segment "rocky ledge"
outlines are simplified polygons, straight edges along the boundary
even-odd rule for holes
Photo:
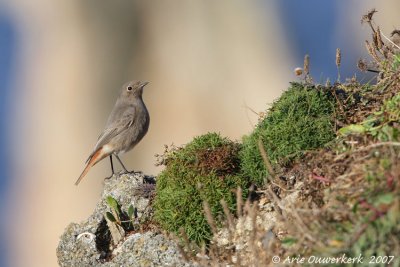
[[[72,223],[67,226],[61,237],[57,250],[58,262],[60,266],[175,266],[194,266],[184,261],[176,243],[154,227],[149,222],[153,212],[151,205],[151,200],[154,195],[155,183],[155,178],[141,173],[129,173],[117,175],[105,180],[103,193],[92,215],[86,220],[80,223]],[[110,199],[114,199],[117,206],[110,205]],[[114,217],[118,217],[116,223]]]

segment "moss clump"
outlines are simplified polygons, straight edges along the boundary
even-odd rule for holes
[[[240,144],[231,141],[215,133],[210,133],[195,138],[192,142],[188,144],[184,147],[169,153],[164,160],[165,169],[157,178],[156,197],[154,206],[155,210],[155,218],[166,231],[178,233],[182,227],[190,239],[198,243],[207,242],[211,237],[211,230],[204,215],[203,208],[203,201],[207,201],[210,206],[213,217],[217,222],[222,219],[223,211],[220,200],[224,198],[232,212],[235,210],[235,196],[234,191],[239,185],[243,188],[247,188],[249,182],[240,175],[240,167],[239,152],[241,148]]]
[[[272,164],[284,163],[299,156],[306,150],[315,149],[320,147],[334,138],[335,134],[332,119],[335,108],[335,99],[328,90],[318,89],[314,86],[307,85],[296,83],[292,83],[290,88],[272,105],[265,119],[261,121],[253,132],[249,136],[245,136],[243,140],[243,148],[240,154],[242,162],[242,168],[245,175],[252,178],[258,185],[262,185],[267,172],[258,147],[258,139],[262,139],[265,149]]]

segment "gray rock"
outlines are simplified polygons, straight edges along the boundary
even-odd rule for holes
[[[129,236],[118,249],[116,256],[111,261],[101,265],[109,267],[114,266],[192,266],[182,260],[174,242],[167,239],[164,235],[151,232],[147,232],[143,234],[137,233]]]
[[[118,245],[113,245],[111,235],[104,216],[106,211],[112,211],[105,200],[107,196],[111,196],[116,199],[121,208],[122,212],[127,212],[130,205],[135,207],[136,223],[144,223],[151,218],[153,211],[151,207],[151,200],[153,196],[155,187],[155,178],[150,176],[146,176],[141,173],[127,174],[116,175],[104,181],[104,189],[100,200],[96,207],[94,212],[87,220],[80,223],[72,223],[67,226],[61,237],[57,250],[58,262],[60,266],[102,266],[106,267],[117,266],[195,266],[195,265],[184,261],[179,251],[175,242],[169,239],[163,234],[153,230],[146,232],[139,232],[132,229],[128,229],[127,234]],[[122,221],[128,218],[121,218]]]

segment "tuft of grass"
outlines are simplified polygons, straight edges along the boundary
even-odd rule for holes
[[[166,168],[159,176],[157,180],[156,195],[154,207],[156,220],[165,230],[181,235],[182,229],[186,234],[188,239],[199,244],[208,242],[212,235],[211,229],[207,222],[203,209],[203,202],[208,203],[210,211],[218,226],[224,213],[220,200],[224,198],[229,210],[234,211],[236,207],[235,194],[234,190],[238,187],[247,188],[250,180],[244,178],[240,173],[240,164],[239,153],[241,145],[221,136],[216,133],[209,133],[195,138],[192,142],[183,147],[167,153],[164,162]]]
[[[242,164],[242,168],[244,175],[253,179],[257,185],[262,185],[264,180],[268,173],[262,158],[257,144],[259,139],[261,139],[270,160],[273,165],[284,164],[301,156],[304,151],[319,148],[336,137],[335,136],[333,118],[336,103],[334,97],[329,90],[318,89],[314,86],[297,83],[292,83],[290,88],[275,102],[269,110],[266,118],[259,123],[254,131],[250,135],[243,138],[243,148],[240,153]]]

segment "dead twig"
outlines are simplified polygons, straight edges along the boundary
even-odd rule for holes
[[[275,177],[275,175],[276,175],[270,162],[267,154],[265,150],[264,145],[262,141],[261,136],[258,140],[258,147],[261,155],[263,159],[265,165],[267,169],[270,176]],[[266,178],[266,182],[269,182],[269,180],[267,176]]]

